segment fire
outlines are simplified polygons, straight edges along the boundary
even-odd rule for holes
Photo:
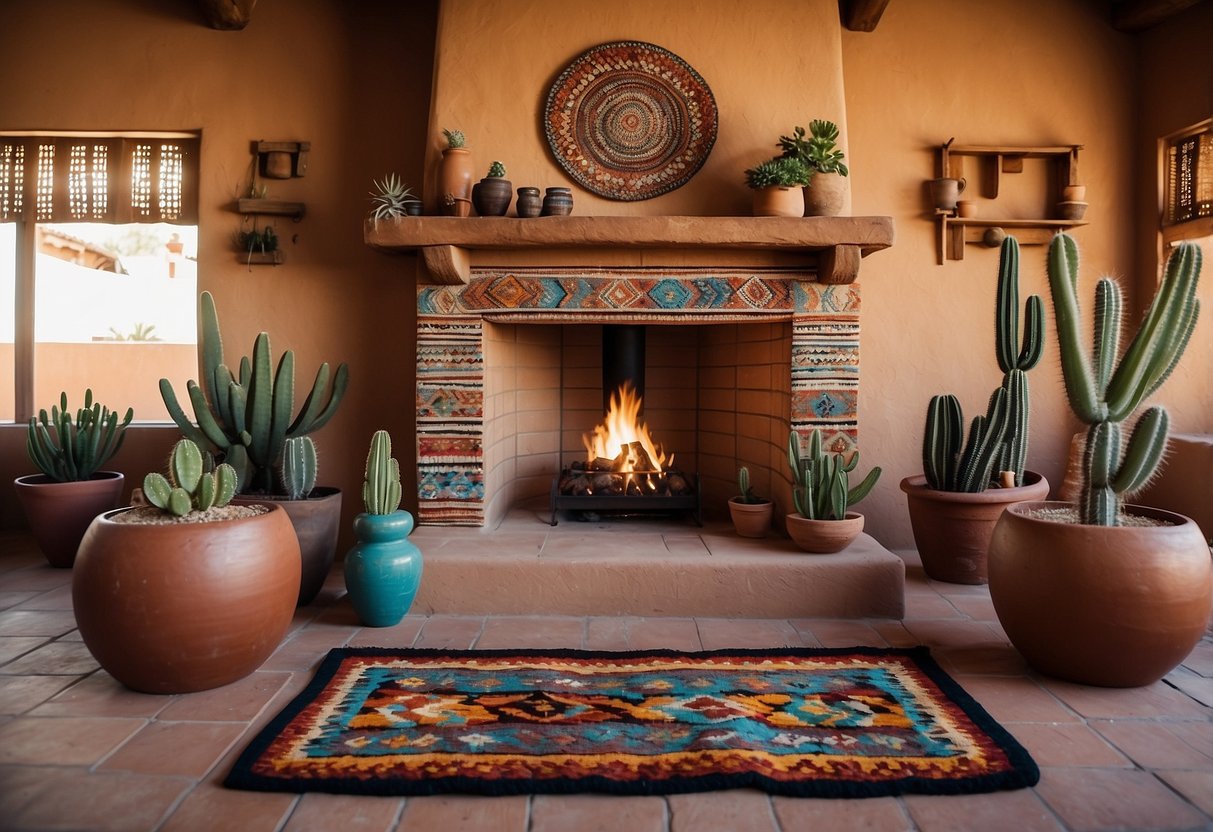
[[[612,395],[604,423],[598,425],[593,432],[582,435],[589,462],[599,458],[615,460],[622,465],[614,469],[618,472],[631,472],[641,470],[663,470],[672,465],[673,455],[666,457],[660,447],[654,443],[645,424],[638,419],[643,399],[636,392],[630,382],[625,382]],[[647,459],[637,452],[633,443],[639,443]]]

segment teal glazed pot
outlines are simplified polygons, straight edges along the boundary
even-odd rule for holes
[[[391,515],[358,514],[353,526],[358,541],[346,556],[344,570],[346,586],[353,608],[366,626],[389,627],[399,623],[411,606],[419,586],[423,564],[422,552],[408,538],[414,526],[413,516],[408,511],[398,510]]]

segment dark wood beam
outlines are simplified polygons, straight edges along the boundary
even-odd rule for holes
[[[890,0],[839,0],[839,6],[841,19],[845,28],[852,31],[870,32],[875,30]]]
[[[1125,32],[1136,32],[1148,29],[1171,18],[1203,0],[1116,0],[1112,5],[1111,14],[1113,28]]]
[[[258,0],[199,0],[199,5],[209,25],[214,29],[230,31],[235,30],[241,30],[246,27],[250,20],[252,11]]]

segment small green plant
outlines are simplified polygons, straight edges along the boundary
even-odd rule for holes
[[[315,487],[318,468],[316,447],[314,441],[308,436],[288,438],[285,442],[282,460],[281,479],[286,497],[291,501],[306,499]]]
[[[802,456],[800,436],[794,429],[789,435],[788,456],[793,475],[793,498],[796,511],[804,518],[818,520],[840,520],[845,518],[849,507],[865,498],[876,484],[882,472],[880,467],[872,468],[863,481],[853,488],[849,487],[849,473],[855,469],[859,461],[858,450],[853,454],[849,463],[841,453],[828,453],[823,450],[820,429],[815,428],[810,434],[807,454]]]
[[[487,174],[487,178],[503,178],[506,174],[506,170],[504,164],[499,161],[494,161],[491,164]]]
[[[770,186],[791,187],[804,187],[811,182],[812,172],[802,161],[793,157],[775,157],[745,171],[746,185],[755,190]]]
[[[391,456],[391,441],[389,433],[384,430],[379,430],[373,435],[367,460],[363,488],[363,501],[366,514],[387,515],[394,513],[400,504],[402,493],[399,462]]]
[[[68,408],[66,391],[61,393],[59,405],[53,406],[49,415],[45,409],[40,410],[38,416],[29,418],[27,435],[27,453],[32,463],[46,476],[57,482],[81,481],[90,479],[122,446],[125,437],[124,430],[133,420],[133,410],[129,407],[121,423],[116,413],[93,401],[91,388],[86,390],[84,407],[77,410],[74,422]]]
[[[112,334],[111,338],[106,340],[130,342],[157,342],[162,340],[154,334],[155,324],[136,323],[133,330],[130,333],[124,334],[114,326],[109,328]]]
[[[760,504],[768,502],[768,500],[754,493],[751,487],[750,480],[750,473],[747,466],[740,466],[738,473],[738,484],[740,491],[739,502],[746,504]]]
[[[416,197],[408,186],[401,180],[396,173],[386,175],[381,181],[373,181],[374,189],[369,193],[373,206],[369,216],[376,221],[381,219],[401,217],[406,215],[405,203],[415,201]]]
[[[465,145],[465,136],[463,132],[458,130],[453,130],[443,129],[442,132],[448,143],[448,148],[463,148]]]
[[[169,458],[167,477],[157,472],[147,474],[143,482],[143,492],[149,503],[167,513],[182,517],[193,511],[203,512],[213,507],[222,507],[228,504],[236,492],[237,476],[233,467],[223,462],[212,471],[205,471],[203,456],[196,443],[184,438],[175,443]]]
[[[1074,239],[1059,232],[1050,245],[1048,264],[1049,283],[1053,300],[1063,376],[1071,409],[1088,427],[1084,451],[1079,516],[1082,524],[1109,526],[1120,525],[1120,498],[1141,489],[1154,474],[1166,448],[1169,418],[1165,409],[1154,405],[1143,412],[1130,433],[1127,448],[1122,449],[1122,423],[1130,417],[1145,398],[1153,394],[1170,375],[1186,348],[1200,312],[1195,294],[1203,260],[1200,247],[1190,243],[1181,244],[1171,254],[1149,310],[1124,353],[1119,352],[1123,302],[1118,285],[1109,278],[1101,278],[1096,285],[1093,347],[1089,357],[1077,299],[1078,249]]]
[[[792,136],[781,136],[778,145],[783,151],[783,157],[798,158],[812,171],[822,173],[838,173],[845,177],[850,173],[844,162],[844,153],[836,147],[840,131],[835,123],[824,120],[811,120],[808,135],[803,127],[795,127]]]
[[[268,225],[260,231],[255,229],[240,233],[238,238],[241,248],[251,255],[255,253],[267,254],[277,250],[279,241],[277,236],[272,227]]]

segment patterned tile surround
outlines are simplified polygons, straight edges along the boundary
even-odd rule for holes
[[[813,272],[780,269],[642,268],[615,269],[573,268],[473,268],[468,285],[426,285],[418,288],[417,413],[419,523],[430,525],[481,526],[486,519],[485,401],[494,391],[486,390],[485,322],[548,324],[657,323],[687,325],[787,321],[792,322],[790,424],[802,434],[820,426],[834,450],[853,449],[857,439],[860,286],[856,284],[825,285],[815,282]]]

